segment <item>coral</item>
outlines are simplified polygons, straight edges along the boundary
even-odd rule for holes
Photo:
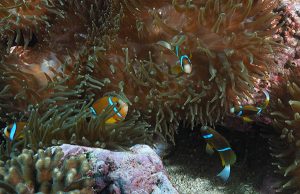
[[[0,174],[0,193],[28,193],[35,193],[39,192],[46,193],[93,193],[92,187],[94,183],[92,179],[88,175],[88,171],[92,169],[84,154],[76,156],[72,156],[66,160],[61,160],[64,155],[61,148],[55,148],[54,152],[51,148],[44,150],[38,150],[37,154],[35,154],[30,150],[24,149],[20,155],[13,157],[5,162],[1,161]]]
[[[299,2],[282,1],[276,10],[282,17],[280,22],[284,23],[282,26],[274,36],[277,39],[281,39],[281,43],[285,45],[285,52],[280,53],[275,57],[275,61],[277,65],[273,67],[271,74],[273,73],[277,76],[290,73],[289,69],[292,69],[299,66],[300,62],[299,57],[300,56],[299,49],[300,22],[299,7]],[[276,79],[272,79],[276,81]]]
[[[137,145],[130,147],[129,151],[125,152],[116,152],[97,148],[93,148],[66,144],[60,145],[65,155],[65,157],[87,153],[89,161],[92,167],[91,173],[95,181],[94,190],[98,193],[153,193],[170,194],[168,193],[176,194],[178,193],[169,180],[168,175],[159,156],[147,145]]]

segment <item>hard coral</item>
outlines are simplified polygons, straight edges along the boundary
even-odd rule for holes
[[[56,148],[54,153],[51,148],[44,150],[38,150],[38,154],[34,154],[31,150],[24,149],[20,155],[16,157],[13,157],[9,160],[5,162],[1,161],[0,172],[0,193],[6,194],[7,193],[16,193],[25,194],[41,192],[44,193],[93,193],[92,185],[95,184],[90,177],[87,176],[88,172],[91,168],[87,160],[85,155],[73,156],[63,161],[61,161],[64,154],[60,148]]]

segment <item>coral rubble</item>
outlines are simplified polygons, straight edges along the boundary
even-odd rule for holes
[[[164,168],[161,160],[149,146],[145,145],[136,145],[130,148],[128,152],[115,152],[98,148],[94,148],[65,144],[64,144],[60,146],[64,153],[64,157],[86,153],[92,167],[91,174],[95,181],[94,190],[98,193],[103,193],[107,192],[112,193],[156,193],[167,194],[171,193],[174,194],[178,193],[169,181],[167,173]]]

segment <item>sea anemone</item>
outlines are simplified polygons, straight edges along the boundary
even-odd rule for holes
[[[73,156],[63,161],[61,161],[64,154],[60,148],[55,148],[54,152],[50,147],[45,150],[38,150],[37,154],[35,154],[30,150],[24,149],[20,155],[13,157],[5,162],[1,161],[0,168],[0,193],[7,194],[17,193],[28,194],[40,192],[45,193],[63,193],[67,192],[74,193],[93,193],[92,187],[94,183],[91,177],[88,176],[88,173],[91,168],[89,163],[84,155]]]
[[[252,98],[252,93],[258,79],[264,79],[268,67],[272,65],[273,54],[281,47],[272,38],[273,33],[279,28],[277,24],[280,16],[272,11],[277,6],[277,1],[264,0],[252,1],[220,1],[216,0],[192,2],[174,1],[147,2],[141,3],[137,1],[75,1],[51,1],[52,10],[57,10],[64,17],[55,17],[49,21],[52,26],[25,55],[33,57],[40,52],[35,50],[41,47],[43,52],[47,53],[51,52],[56,56],[58,65],[62,74],[70,75],[69,80],[62,84],[75,89],[76,85],[85,86],[89,94],[93,93],[95,98],[99,98],[105,94],[121,91],[128,99],[130,105],[129,114],[136,112],[141,113],[141,119],[152,125],[155,131],[174,142],[174,135],[181,121],[187,126],[204,125],[213,125],[221,120],[228,111],[230,106],[238,104],[240,100]],[[175,76],[168,72],[176,62],[178,57],[156,43],[161,40],[179,46],[182,51],[190,55],[193,68],[190,75]],[[38,72],[44,72],[40,62],[36,62]],[[8,64],[14,64],[15,60],[8,61],[12,54],[5,58]],[[65,36],[60,36],[62,30],[66,32]],[[84,92],[83,96],[90,96]],[[35,66],[31,63],[29,67]]]
[[[59,10],[52,8],[50,1],[33,0],[26,1],[18,0],[14,1],[10,0],[3,0],[0,4],[0,15],[1,19],[0,23],[1,29],[0,33],[1,35],[1,39],[7,41],[7,51],[8,53],[12,45],[22,45],[25,49],[33,43],[34,39],[37,39],[38,34],[45,33],[51,25],[49,22],[50,18],[54,18],[56,16],[63,17]]]
[[[34,151],[36,151],[41,148],[46,148],[52,145],[58,145],[64,143],[113,149],[125,149],[135,144],[151,144],[152,132],[148,123],[140,119],[140,113],[134,112],[125,119],[127,120],[113,124],[108,124],[104,122],[113,114],[113,109],[108,109],[96,117],[90,112],[89,108],[95,97],[93,90],[101,88],[104,84],[99,80],[93,79],[86,74],[86,76],[81,76],[76,73],[58,79],[50,80],[46,88],[49,92],[48,97],[42,100],[37,104],[33,104],[28,107],[27,114],[20,118],[27,124],[22,131],[24,138],[11,141],[7,139],[6,144],[2,143],[1,158],[8,158],[12,151],[15,155],[24,148],[29,148]],[[75,71],[79,70],[75,67]],[[119,95],[122,95],[121,90]],[[80,67],[80,65],[75,66]]]
[[[274,65],[273,55],[282,47],[272,39],[272,36],[279,27],[278,22],[280,16],[272,11],[277,5],[277,1],[225,1],[211,0],[209,1],[173,1],[172,4],[168,1],[152,2],[124,1],[124,16],[121,21],[121,27],[118,36],[118,45],[107,51],[105,55],[116,70],[111,85],[122,79],[124,80],[124,92],[130,101],[134,101],[132,108],[142,112],[146,120],[153,124],[155,131],[161,133],[173,141],[174,134],[181,121],[192,127],[198,124],[207,125],[213,125],[221,120],[228,111],[230,106],[238,104],[242,100],[250,100],[258,79],[265,79],[268,67]],[[156,43],[159,41],[165,41],[181,47],[186,54],[190,54],[193,67],[191,75],[175,76],[168,73],[169,69],[176,63],[176,56]],[[110,69],[108,65],[101,64],[104,70]]]
[[[271,107],[271,111],[270,115],[273,120],[272,123],[275,129],[273,136],[270,139],[270,146],[273,156],[275,160],[274,164],[278,169],[276,171],[285,177],[281,185],[279,186],[278,191],[299,191],[299,183],[300,179],[299,172],[300,168],[299,163],[300,158],[299,157],[300,133],[299,135],[300,127],[299,129],[300,117],[300,86],[299,77],[295,73],[278,86],[273,86],[271,97],[273,97],[273,100],[270,106]]]

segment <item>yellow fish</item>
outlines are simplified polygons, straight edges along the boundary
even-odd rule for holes
[[[24,137],[22,133],[21,132],[25,127],[26,123],[24,122],[14,122],[14,123],[9,125],[4,129],[4,133],[6,137],[10,139],[10,141],[14,140],[15,139],[20,139]]]
[[[107,96],[100,98],[100,99],[93,103],[92,107],[90,107],[90,110],[93,115],[98,115],[102,113],[102,111],[111,106],[113,109],[114,113],[112,117],[109,118],[104,122],[110,124],[118,122],[124,119],[125,119],[126,116],[128,111],[128,104],[123,101],[117,97],[111,96]]]
[[[235,107],[233,107],[230,109],[230,113],[235,114],[240,117],[246,122],[253,122],[253,119],[249,118],[252,116],[256,115],[260,115],[263,109],[264,109],[268,106],[270,99],[269,93],[265,90],[263,90],[264,95],[265,93],[266,98],[263,104],[262,105],[257,107],[252,105],[247,105]]]
[[[223,170],[216,176],[219,176],[223,181],[227,181],[230,175],[230,165],[233,165],[236,161],[236,156],[230,145],[226,139],[220,134],[218,132],[207,126],[203,126],[202,128],[201,126],[201,133],[207,144],[206,147],[206,152],[210,154],[211,154],[216,150],[219,154],[221,159],[222,165],[223,166],[224,166]]]

